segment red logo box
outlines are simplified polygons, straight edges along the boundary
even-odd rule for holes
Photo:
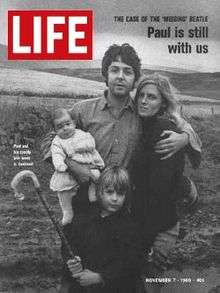
[[[92,11],[88,10],[30,10],[18,11],[8,11],[8,59],[11,60],[92,60],[93,29],[93,16]]]

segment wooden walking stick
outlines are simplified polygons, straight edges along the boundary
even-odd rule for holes
[[[82,267],[81,262],[79,262],[78,257],[75,256],[61,227],[53,211],[49,205],[42,192],[40,188],[40,184],[35,173],[29,170],[23,170],[16,174],[11,183],[11,186],[14,191],[16,199],[17,198],[24,199],[24,195],[18,191],[18,187],[20,182],[25,178],[31,178],[33,182],[38,197],[46,210],[48,215],[52,222],[60,238],[64,245],[67,250],[70,257],[73,260],[77,263],[79,263],[76,273],[82,271]]]

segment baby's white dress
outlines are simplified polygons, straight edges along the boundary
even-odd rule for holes
[[[91,134],[83,131],[79,129],[76,129],[74,135],[67,139],[63,139],[56,135],[52,142],[51,146],[52,160],[55,170],[50,181],[50,186],[51,190],[56,191],[60,191],[69,190],[73,188],[78,188],[78,184],[74,177],[70,175],[66,172],[67,166],[64,161],[67,156],[79,163],[84,164],[90,165],[94,166],[94,169],[101,169],[104,167],[104,163],[99,153],[95,148],[95,141]]]

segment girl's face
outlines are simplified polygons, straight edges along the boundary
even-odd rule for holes
[[[67,139],[74,135],[75,131],[75,125],[74,121],[73,121],[68,113],[66,113],[61,117],[57,119],[54,120],[54,126],[56,133],[59,137],[63,139]]]
[[[163,101],[162,97],[159,91],[156,86],[157,85],[151,84],[147,84],[140,90],[137,102],[138,109],[138,113],[141,117],[146,118],[151,117],[158,113],[161,108]]]
[[[120,194],[116,192],[113,186],[108,186],[110,187],[104,187],[102,192],[100,195],[100,199],[102,210],[102,214],[106,216],[118,211],[119,210],[121,209],[125,201],[125,194]]]

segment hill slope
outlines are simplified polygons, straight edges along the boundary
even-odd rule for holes
[[[12,95],[16,95],[21,94],[29,96],[54,96],[89,95],[98,95],[102,93],[105,87],[104,83],[99,82],[95,81],[78,78],[49,73],[23,69],[24,70],[18,69],[4,68],[2,67],[0,71],[0,92],[3,94]]]

